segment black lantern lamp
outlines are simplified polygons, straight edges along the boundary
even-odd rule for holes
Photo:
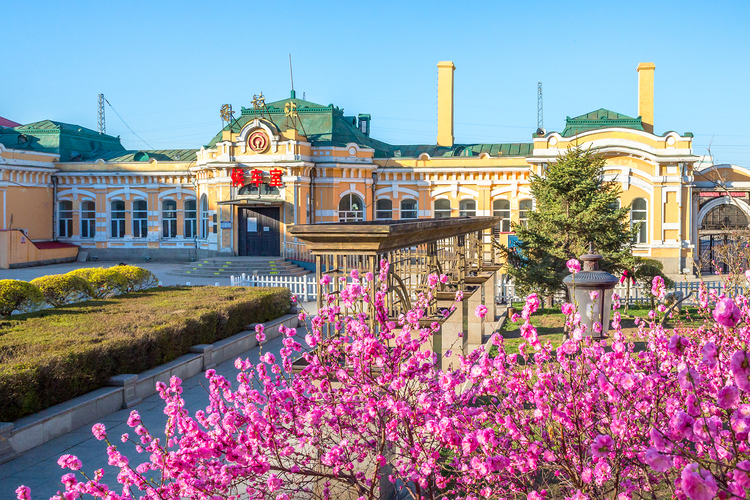
[[[603,338],[608,331],[612,306],[613,291],[618,281],[616,277],[604,271],[598,269],[598,262],[604,257],[594,252],[593,243],[589,244],[589,253],[580,257],[583,267],[581,272],[567,276],[563,281],[568,288],[570,296],[578,306],[578,310],[581,316],[581,324],[586,326],[586,335],[599,339]],[[597,321],[602,327],[602,332],[595,332],[593,326]],[[598,297],[592,300],[591,295],[592,291],[598,291]]]

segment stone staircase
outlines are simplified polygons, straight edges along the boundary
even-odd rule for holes
[[[236,276],[243,274],[252,275],[255,270],[259,276],[299,276],[309,274],[310,271],[279,257],[214,257],[184,264],[183,268],[167,273],[167,275],[202,278],[212,278]]]

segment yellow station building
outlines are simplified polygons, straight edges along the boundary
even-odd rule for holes
[[[530,173],[540,173],[571,145],[595,149],[606,157],[605,177],[622,185],[621,204],[631,206],[631,221],[640,224],[635,253],[661,260],[669,274],[694,273],[700,257],[728,236],[727,227],[747,227],[750,214],[750,171],[731,165],[714,166],[692,151],[692,133],[654,132],[654,64],[642,63],[637,67],[638,95],[636,118],[603,109],[568,119],[562,132],[537,131],[528,143],[456,144],[453,139],[454,64],[441,61],[438,65],[438,131],[435,145],[392,145],[371,137],[371,115],[348,115],[333,105],[324,106],[296,98],[294,90],[289,98],[267,103],[258,97],[201,149],[146,151],[125,150],[119,139],[74,125],[47,120],[16,127],[0,128],[0,267],[4,268],[70,259],[80,249],[102,259],[164,259],[175,260],[213,256],[279,256],[302,262],[311,260],[305,247],[287,232],[293,224],[491,215],[504,218],[494,233],[506,244],[513,236],[513,223],[522,223],[534,205],[529,188]]]

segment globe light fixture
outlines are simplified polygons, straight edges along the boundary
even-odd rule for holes
[[[598,269],[598,262],[604,257],[594,252],[593,243],[589,244],[589,253],[580,257],[583,267],[582,271],[568,276],[563,281],[569,291],[569,295],[577,305],[581,318],[580,324],[587,326],[584,335],[599,339],[605,337],[608,330],[612,308],[612,300],[614,288],[618,281],[616,277],[604,271]]]

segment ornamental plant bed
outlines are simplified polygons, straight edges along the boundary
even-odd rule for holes
[[[291,301],[287,288],[197,287],[151,288],[105,300],[83,302],[13,317],[0,323],[0,421],[12,421],[104,386],[109,378],[117,374],[138,373],[170,361],[188,352],[192,345],[209,344],[241,332],[250,324],[269,321],[288,313]]]

